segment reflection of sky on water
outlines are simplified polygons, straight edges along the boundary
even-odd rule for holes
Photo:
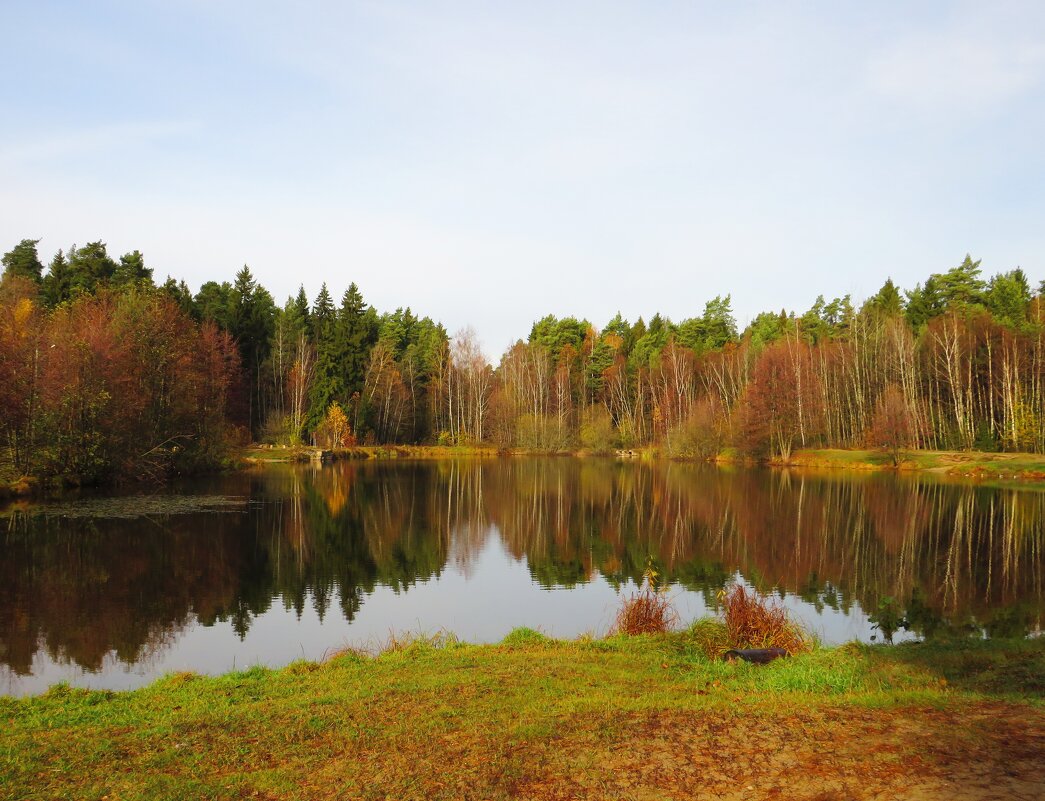
[[[136,688],[170,672],[187,671],[214,674],[261,665],[278,667],[299,659],[320,660],[343,646],[380,648],[392,633],[448,631],[468,642],[497,642],[514,628],[526,626],[557,638],[573,638],[586,633],[605,634],[612,625],[621,596],[637,589],[630,581],[620,594],[600,575],[572,588],[544,589],[533,581],[525,561],[516,559],[507,552],[495,527],[490,527],[482,548],[461,565],[451,560],[443,574],[399,592],[383,585],[368,595],[355,620],[348,622],[335,602],[320,621],[312,594],[300,615],[277,600],[270,609],[254,618],[242,641],[227,621],[205,626],[194,623],[133,665],[123,664],[111,652],[100,672],[87,672],[74,663],[55,662],[42,648],[35,657],[32,676],[16,676],[6,667],[0,667],[0,692],[13,695],[36,694],[61,681],[80,687],[118,690]],[[813,605],[789,594],[783,601],[794,617],[825,643],[840,643],[855,639],[868,640],[875,630],[857,603],[848,614],[825,606],[819,612]],[[703,595],[674,585],[668,591],[683,624],[715,611],[707,607]]]
[[[898,626],[894,641],[951,630],[1016,637],[1041,628],[1045,493],[955,486],[909,476],[792,475],[762,470],[718,470],[675,463],[515,459],[424,463],[338,463],[327,467],[285,466],[197,479],[148,496],[99,493],[5,515],[0,540],[0,693],[33,694],[58,681],[99,688],[130,688],[177,670],[211,673],[318,658],[347,645],[376,650],[394,633],[448,631],[471,643],[497,641],[521,625],[563,638],[609,631],[622,594],[632,593],[650,557],[666,579],[683,625],[712,611],[717,591],[735,579],[783,597],[794,617],[826,644],[881,637],[870,617],[887,612]]]

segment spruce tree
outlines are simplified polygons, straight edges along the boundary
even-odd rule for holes
[[[338,374],[338,359],[336,329],[336,310],[325,282],[324,282],[313,306],[311,317],[312,336],[316,350],[316,370],[311,392],[311,401],[306,426],[309,431],[315,429],[322,421],[330,404],[342,396],[343,385]]]
[[[376,313],[366,305],[355,283],[352,283],[344,294],[337,318],[337,334],[340,375],[343,387],[345,401],[355,393],[363,390],[366,368],[371,349],[377,340],[378,329]]]
[[[48,272],[42,281],[42,292],[45,303],[49,308],[53,308],[70,299],[72,295],[72,278],[69,265],[62,250],[59,250],[53,258],[48,268]]]

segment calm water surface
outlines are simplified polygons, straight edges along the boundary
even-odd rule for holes
[[[155,495],[101,495],[0,509],[0,693],[28,695],[59,681],[96,688],[130,688],[177,670],[218,673],[259,664],[278,666],[300,658],[318,659],[344,645],[378,645],[394,632],[448,630],[469,641],[496,641],[516,626],[530,626],[562,638],[609,629],[622,593],[632,592],[651,556],[667,577],[683,621],[715,611],[716,592],[735,579],[781,596],[797,618],[827,642],[924,637],[955,627],[990,636],[1041,632],[1045,554],[1045,491],[1002,490],[890,475],[810,474],[562,458],[420,462],[343,462],[328,466],[280,465],[170,486]]]

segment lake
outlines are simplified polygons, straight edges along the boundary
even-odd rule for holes
[[[214,673],[323,657],[345,646],[379,648],[392,633],[448,631],[473,642],[497,641],[515,627],[528,626],[560,638],[609,631],[621,597],[634,591],[650,559],[662,573],[683,623],[715,611],[717,592],[735,580],[777,595],[801,623],[827,643],[921,638],[958,630],[979,636],[1018,636],[1041,632],[1045,554],[1045,492],[1037,488],[995,489],[920,476],[879,473],[818,473],[576,458],[509,458],[431,461],[346,461],[323,466],[278,464],[168,485],[152,492],[84,493],[55,502],[15,504],[0,510],[0,694],[38,693],[57,681],[94,688],[132,688],[171,671]]]

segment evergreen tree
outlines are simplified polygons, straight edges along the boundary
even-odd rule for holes
[[[934,317],[942,313],[944,309],[944,304],[939,287],[939,282],[932,275],[925,283],[924,287],[918,283],[913,290],[905,292],[907,297],[906,314],[908,322],[915,331],[919,331]]]
[[[306,427],[309,431],[315,429],[323,420],[331,403],[343,396],[343,384],[339,377],[336,332],[337,313],[325,282],[324,282],[313,306],[311,317],[312,335],[316,350],[316,370],[311,392],[311,401]]]
[[[727,343],[737,341],[737,328],[731,305],[731,294],[724,297],[718,296],[706,302],[704,312],[701,320],[703,331],[703,343],[705,348],[712,349],[720,349]]]
[[[127,286],[142,283],[151,285],[153,281],[153,270],[145,266],[143,256],[140,251],[136,250],[120,257],[120,261],[112,277],[112,283],[116,286]]]
[[[1030,286],[1025,274],[1021,269],[1017,268],[1011,272],[994,276],[989,282],[985,295],[986,305],[995,319],[1002,324],[1015,328],[1023,326],[1027,321],[1027,311],[1032,298]]]
[[[40,240],[24,239],[10,251],[4,254],[0,260],[4,268],[3,277],[20,277],[29,279],[37,283],[41,282],[43,267],[38,257],[37,246]]]
[[[263,422],[263,408],[260,376],[262,365],[268,357],[275,307],[271,295],[255,281],[246,264],[237,274],[232,289],[232,313],[230,331],[238,346],[251,389],[250,414],[252,429],[257,431]]]
[[[676,344],[699,354],[704,350],[705,342],[705,328],[701,318],[690,318],[684,320],[680,323],[672,325],[672,335]]]
[[[980,259],[974,262],[968,253],[961,264],[942,275],[932,276],[938,280],[940,294],[945,307],[964,307],[983,303],[983,294],[987,284],[980,278]]]
[[[879,291],[869,301],[870,306],[885,315],[890,317],[897,316],[903,313],[904,307],[903,299],[899,290],[889,277]]]
[[[672,327],[670,322],[657,313],[652,318],[642,334],[636,341],[630,357],[629,362],[634,369],[648,368],[653,366],[655,359],[666,345],[668,340],[672,333]]]
[[[70,250],[69,261],[69,269],[71,285],[73,294],[80,293],[92,294],[101,286],[107,285],[113,277],[117,267],[113,259],[108,256],[105,242],[96,241],[79,248],[74,247]]]
[[[607,323],[603,330],[603,336],[614,336],[620,339],[620,351],[626,356],[634,342],[632,334],[632,328],[619,312]]]
[[[605,382],[604,373],[613,363],[616,351],[605,331],[591,343],[591,351],[585,366],[587,390],[590,398],[595,398],[602,392]]]
[[[194,304],[200,319],[215,323],[219,328],[231,332],[233,327],[234,307],[234,296],[232,284],[225,282],[219,284],[213,281],[208,281],[202,285],[195,298]]]
[[[366,367],[370,352],[378,337],[378,322],[375,311],[366,305],[356,285],[352,283],[344,294],[337,318],[337,336],[340,349],[340,363],[341,379],[346,399],[363,389]],[[398,343],[397,355],[401,355],[406,343],[409,330],[409,321],[404,321],[400,314],[400,326],[402,333]],[[408,309],[405,315],[411,315]]]
[[[45,303],[49,308],[53,308],[70,299],[72,295],[72,278],[69,266],[62,250],[59,250],[53,258],[48,268],[48,272],[42,281],[42,291]]]
[[[304,287],[300,285],[299,291],[293,302],[294,304],[296,318],[305,322],[306,330],[310,330],[310,307]]]
[[[199,316],[191,292],[184,280],[180,281],[176,281],[173,277],[168,276],[167,280],[159,287],[163,292],[175,300],[182,311],[198,322]]]
[[[559,354],[565,346],[569,346],[578,353],[591,325],[588,321],[570,317],[558,319],[551,314],[533,324],[529,338],[529,343],[539,345],[545,348],[550,355],[553,363],[558,361]]]
[[[772,343],[783,335],[789,323],[789,318],[786,312],[782,310],[779,314],[771,312],[762,312],[754,318],[745,331],[745,336],[750,336],[752,346],[759,350],[766,345]]]

